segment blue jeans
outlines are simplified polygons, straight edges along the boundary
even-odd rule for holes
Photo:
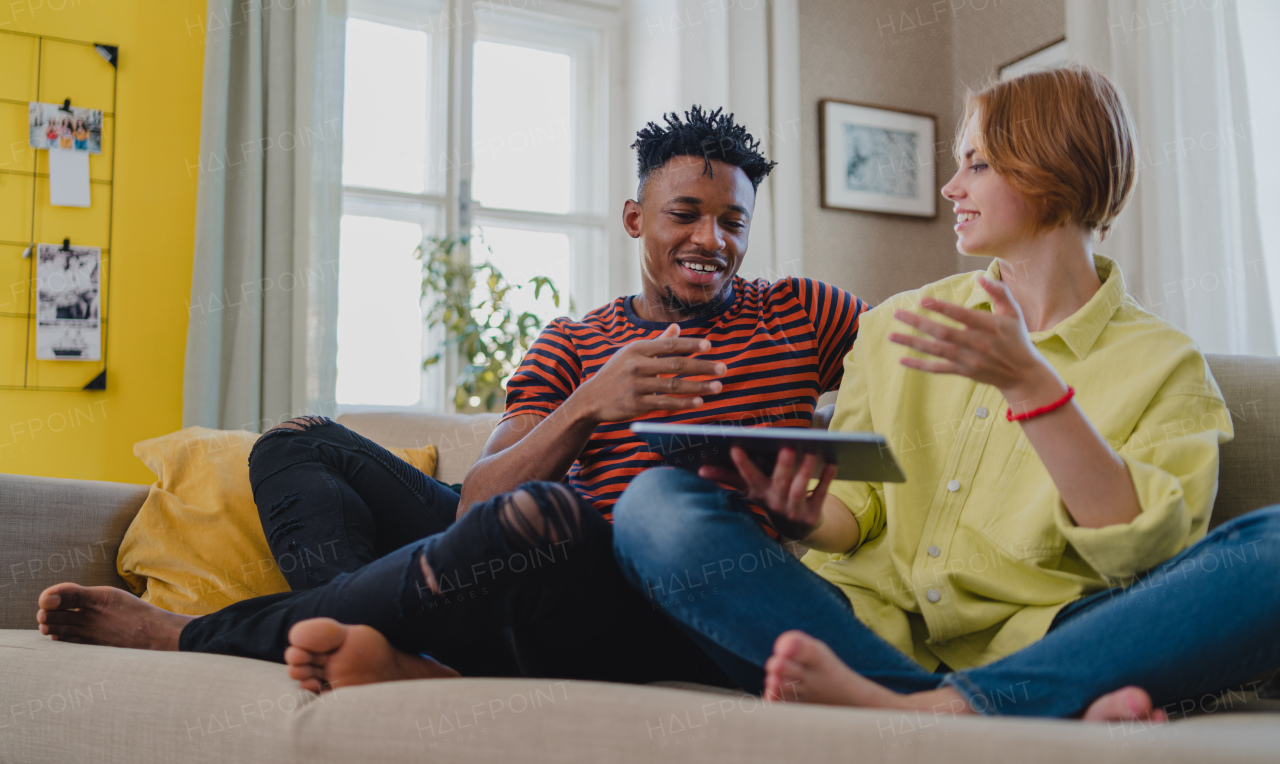
[[[1280,506],[1255,511],[1219,527],[1127,588],[1105,590],[1072,602],[1059,613],[1045,638],[1012,655],[982,667],[932,674],[862,624],[839,589],[804,566],[763,532],[739,495],[680,469],[656,468],[636,476],[614,509],[614,553],[630,583],[691,635],[745,690],[762,691],[765,663],[779,634],[795,628],[825,642],[852,670],[901,694],[952,686],[980,713],[1059,717],[1079,716],[1097,697],[1131,684],[1145,688],[1155,704],[1175,710],[1178,701],[1235,687],[1280,665]]]

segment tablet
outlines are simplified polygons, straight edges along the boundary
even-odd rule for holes
[[[730,446],[740,446],[766,475],[771,474],[779,450],[784,447],[794,448],[799,455],[816,452],[824,462],[837,464],[837,479],[876,482],[905,482],[906,478],[882,435],[866,432],[833,432],[817,429],[786,427],[745,427],[727,424],[694,425],[636,422],[630,429],[671,465],[695,471],[704,464],[734,469],[730,456]]]

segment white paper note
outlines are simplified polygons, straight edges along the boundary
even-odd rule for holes
[[[50,184],[50,204],[54,206],[77,207],[90,207],[89,153],[85,151],[54,149],[48,149]]]

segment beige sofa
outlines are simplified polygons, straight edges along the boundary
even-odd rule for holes
[[[467,679],[405,682],[343,689],[319,698],[298,690],[281,665],[225,656],[137,651],[53,642],[34,631],[37,593],[61,580],[123,587],[113,565],[121,537],[148,492],[145,486],[0,475],[0,762],[118,762],[125,764],[192,762],[425,762],[789,761],[1160,762],[1276,761],[1280,754],[1279,704],[1263,685],[1217,698],[1194,699],[1171,725],[1157,726],[1000,718],[945,719],[929,715],[791,705],[766,705],[755,697],[690,688],[546,680]],[[1280,500],[1280,359],[1211,357],[1210,361],[1234,417],[1237,438],[1224,449],[1214,524]],[[387,445],[437,444],[442,452],[438,478],[459,482],[494,424],[494,417],[370,415],[344,417],[343,423]]]

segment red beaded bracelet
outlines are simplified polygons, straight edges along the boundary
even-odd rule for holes
[[[1011,407],[1007,410],[1006,415],[1007,420],[1011,422],[1028,420],[1053,411],[1067,404],[1073,397],[1075,393],[1074,388],[1069,386],[1067,391],[1064,396],[1052,403],[1043,407],[1027,412],[1018,415],[1014,415]]]

